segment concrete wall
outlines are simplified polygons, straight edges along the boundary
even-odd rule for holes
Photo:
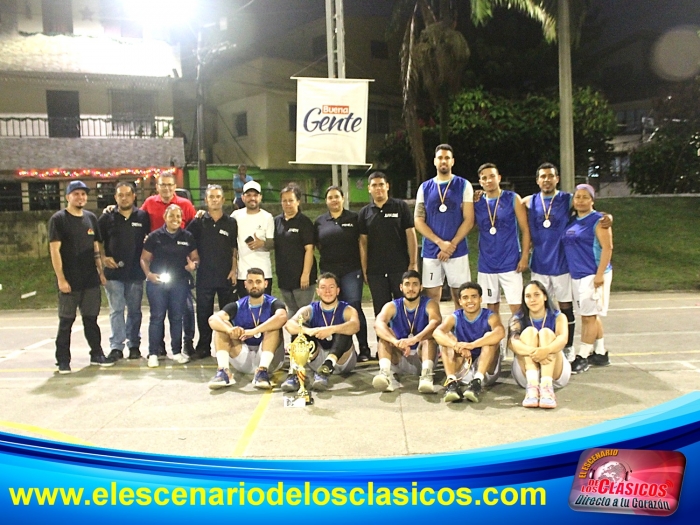
[[[0,213],[0,260],[28,257],[40,258],[49,256],[47,225],[49,219],[54,212],[8,212]]]

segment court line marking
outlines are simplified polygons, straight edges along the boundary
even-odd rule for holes
[[[0,420],[0,427],[9,428],[15,430],[21,430],[42,436],[52,440],[94,447],[95,445],[89,442],[65,433],[33,425]]]
[[[233,451],[233,457],[242,457],[251,441],[254,434],[272,398],[273,390],[266,390],[263,394],[251,417],[245,427]]]
[[[32,344],[25,347],[24,348],[23,350],[32,350],[38,348],[47,344],[55,341],[55,339],[45,339],[43,340]]]
[[[660,335],[666,336],[687,335],[696,335],[700,334],[700,331],[665,331],[661,332],[628,332],[616,333],[610,332],[605,334],[605,336],[610,338],[615,337],[642,336],[646,337]]]
[[[700,309],[700,306],[674,306],[672,307],[658,307],[636,308],[609,308],[608,312],[614,311],[618,312],[625,311],[649,311],[672,310],[697,309]]]

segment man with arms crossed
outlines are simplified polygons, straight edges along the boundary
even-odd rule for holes
[[[379,373],[373,379],[373,388],[390,393],[401,386],[393,374],[398,373],[420,375],[418,390],[422,393],[434,393],[433,382],[433,372],[437,351],[437,345],[431,334],[442,320],[438,303],[426,296],[422,296],[421,276],[416,270],[409,270],[403,274],[401,285],[402,297],[387,303],[376,318],[375,329],[378,339]]]
[[[318,279],[317,292],[320,300],[303,307],[286,323],[285,328],[293,337],[302,332],[316,345],[310,356],[309,367],[314,371],[313,390],[325,390],[329,387],[328,382],[330,375],[348,373],[354,369],[357,361],[357,355],[354,350],[352,336],[358,332],[360,327],[358,312],[347,303],[337,299],[340,293],[339,280],[334,274],[327,272],[321,274]],[[290,374],[282,385],[282,391],[295,392],[300,388],[296,374]],[[299,327],[298,320],[300,316],[303,320],[303,325]]]
[[[451,289],[455,308],[459,308],[458,288],[463,283],[470,280],[470,271],[466,236],[474,225],[473,188],[467,180],[452,174],[454,159],[452,147],[446,143],[436,147],[434,163],[437,169],[437,176],[421,184],[417,194],[414,214],[416,230],[423,235],[423,285],[428,296],[439,303],[443,282],[446,276]]]
[[[482,290],[479,284],[467,281],[459,289],[460,308],[447,318],[434,330],[433,337],[441,347],[441,353],[446,375],[446,391],[443,399],[447,402],[460,402],[464,397],[473,402],[478,402],[483,386],[491,386],[497,381],[500,371],[501,354],[499,350],[499,344],[506,334],[500,319],[500,315],[486,308],[482,308]],[[460,383],[467,385],[463,393]]]
[[[475,202],[474,207],[475,220],[479,229],[478,282],[486,294],[484,301],[487,307],[499,314],[501,286],[504,291],[506,299],[513,313],[519,310],[523,285],[522,272],[527,269],[530,246],[530,239],[526,209],[519,195],[511,191],[500,189],[501,176],[495,164],[487,163],[478,168],[479,181],[484,191],[483,197]],[[519,232],[522,236],[522,248],[520,244]]]
[[[287,320],[286,307],[282,301],[264,293],[267,283],[262,270],[258,268],[247,269],[245,284],[247,295],[235,302],[229,303],[220,311],[209,318],[209,324],[214,333],[214,339],[218,371],[208,384],[210,389],[224,388],[235,383],[230,367],[243,374],[254,374],[253,386],[262,389],[272,389],[270,374],[280,368],[284,361],[284,348],[281,330]]]

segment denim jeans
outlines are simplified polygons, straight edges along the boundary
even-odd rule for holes
[[[358,270],[348,273],[340,277],[340,292],[339,299],[347,302],[358,311],[360,325],[360,329],[356,335],[360,348],[368,347],[367,332],[367,321],[362,309],[362,293],[364,281],[363,282],[362,270]]]
[[[181,353],[182,345],[183,318],[186,308],[187,296],[190,292],[187,283],[170,283],[166,285],[160,283],[156,284],[149,281],[146,284],[146,291],[150,306],[149,337],[149,355],[158,355],[164,336],[164,325],[166,313],[169,319],[172,354]]]
[[[140,330],[142,319],[141,305],[143,293],[143,281],[128,281],[108,280],[105,287],[110,309],[110,317],[111,335],[109,340],[111,350],[123,350],[127,339],[129,348],[139,348],[141,339]],[[125,309],[127,313],[125,322],[124,313]]]

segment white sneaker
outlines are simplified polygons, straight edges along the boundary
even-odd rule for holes
[[[373,387],[377,390],[387,392],[392,392],[401,387],[401,385],[396,379],[393,374],[385,371],[380,370],[379,374],[374,377],[372,383]]]
[[[148,358],[148,367],[151,368],[157,368],[159,365],[159,360],[157,355],[149,355]]]
[[[173,357],[173,361],[174,361],[179,364],[185,364],[189,362],[190,358],[185,354],[181,352],[176,354]]]
[[[433,382],[433,375],[431,371],[427,369],[422,369],[421,376],[419,381],[418,390],[419,392],[425,394],[431,394],[435,393]]]

